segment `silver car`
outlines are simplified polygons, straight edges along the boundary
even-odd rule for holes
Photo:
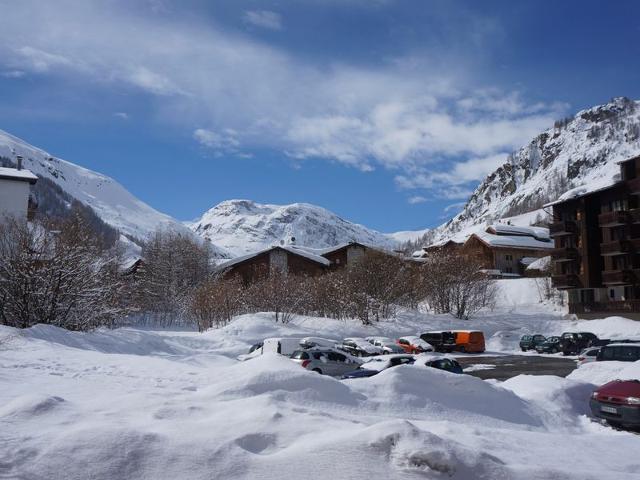
[[[339,352],[331,349],[317,349],[297,350],[291,355],[291,359],[295,362],[300,364],[304,368],[322,374],[333,376],[340,376],[357,368],[360,363],[348,354]]]

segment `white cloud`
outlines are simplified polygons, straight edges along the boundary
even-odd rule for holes
[[[256,26],[272,30],[282,30],[282,20],[281,15],[275,12],[266,10],[254,10],[245,12],[243,17],[246,22]]]
[[[4,78],[11,78],[16,79],[24,77],[27,74],[23,71],[19,70],[7,70],[9,71],[4,71],[0,73],[0,76]]]
[[[413,205],[418,204],[424,203],[428,201],[428,199],[426,197],[418,195],[410,197],[408,200],[407,200],[409,204]]]
[[[123,120],[128,120],[129,118],[129,117],[128,113],[124,112],[115,112],[113,115],[118,118],[122,119]]]
[[[471,186],[498,165],[506,153],[519,147],[563,114],[566,105],[526,102],[518,92],[474,85],[464,58],[448,56],[445,63],[433,60],[447,55],[440,44],[436,52],[423,51],[389,60],[374,67],[354,66],[341,63],[314,63],[248,37],[244,32],[226,31],[208,19],[183,21],[177,8],[172,12],[169,0],[147,2],[150,13],[132,9],[129,3],[119,0],[108,2],[63,0],[48,2],[23,0],[0,16],[0,70],[47,73],[86,79],[88,85],[141,89],[153,96],[157,117],[172,125],[192,129],[195,140],[216,152],[249,151],[256,146],[280,150],[301,164],[306,158],[320,158],[368,171],[378,167],[392,170],[401,189],[435,189],[434,196],[462,198],[470,193]],[[245,19],[260,19],[266,28],[282,28],[281,18],[273,12],[255,11]],[[30,20],[26,30],[24,17]]]

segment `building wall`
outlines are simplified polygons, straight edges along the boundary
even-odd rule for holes
[[[365,247],[358,245],[350,245],[323,255],[326,258],[331,262],[330,268],[333,270],[343,268],[350,263],[351,263],[362,257],[366,251]]]
[[[0,179],[0,217],[13,216],[27,220],[27,215],[29,192],[29,182],[10,180],[4,179]]]

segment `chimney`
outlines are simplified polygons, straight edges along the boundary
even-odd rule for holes
[[[16,157],[17,163],[17,170],[22,170],[23,161],[23,157],[19,155]]]

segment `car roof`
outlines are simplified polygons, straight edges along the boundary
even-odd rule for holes
[[[611,343],[605,346],[606,347],[620,347],[618,346],[633,347],[640,348],[640,344],[638,343],[626,343],[622,342],[620,343]]]

